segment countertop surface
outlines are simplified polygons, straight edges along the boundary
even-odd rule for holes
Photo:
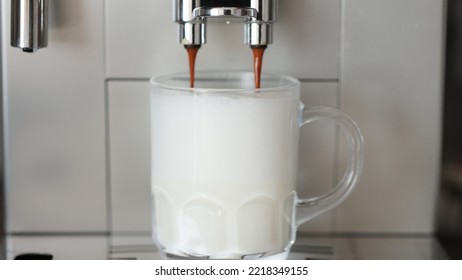
[[[297,259],[310,259],[310,255],[314,259],[364,260],[420,260],[443,259],[447,259],[447,256],[438,241],[434,237],[398,236],[381,237],[369,236],[355,236],[353,237],[313,238],[300,238],[294,245],[292,255]],[[305,247],[310,244],[312,249],[317,247],[316,243],[329,244],[328,247],[332,248],[331,254],[317,255],[310,252],[310,246]],[[303,257],[305,252],[308,257]]]
[[[407,235],[365,235],[345,236],[299,236],[294,244],[290,253],[288,259],[300,260],[323,259],[354,260],[419,260],[448,259],[448,256],[437,239],[431,236]],[[107,251],[107,258],[112,259],[163,259],[157,248],[152,242],[149,235],[129,236],[125,235],[120,237],[115,236],[111,236],[109,251]],[[0,238],[0,259],[4,258],[3,254],[5,245]],[[58,252],[51,252],[58,260],[66,257]],[[73,248],[64,248],[66,253]],[[104,257],[104,253],[97,258]]]
[[[447,255],[437,240],[430,236],[351,236],[347,237],[301,237],[297,239],[292,249],[288,259],[328,259],[351,260],[418,260],[447,259]],[[154,245],[121,245],[117,246],[113,246],[111,250],[110,258],[115,259],[161,259],[161,256]]]

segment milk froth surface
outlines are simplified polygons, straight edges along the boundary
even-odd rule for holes
[[[249,255],[281,253],[292,243],[295,229],[291,228],[294,210],[298,141],[298,101],[287,97],[248,96],[235,94],[224,96],[211,93],[199,94],[190,93],[152,92],[152,190],[154,198],[154,230],[156,242],[167,252],[179,256],[206,256],[212,258],[234,258]]]

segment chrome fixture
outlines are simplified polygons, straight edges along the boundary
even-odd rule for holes
[[[41,48],[47,47],[48,39],[48,0],[11,0],[11,46],[20,48],[25,52],[31,53],[36,51]]]
[[[175,20],[179,25],[179,42],[184,45],[203,45],[206,41],[206,25],[208,19],[218,19],[227,22],[234,18],[241,19],[245,22],[245,43],[254,47],[261,46],[265,46],[272,43],[273,39],[273,23],[276,21],[278,0],[180,0],[175,0]]]

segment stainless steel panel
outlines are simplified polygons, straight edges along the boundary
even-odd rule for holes
[[[7,210],[7,233],[30,232],[73,232],[78,231],[103,232],[107,231],[106,200],[104,72],[104,4],[102,0],[82,0],[78,1],[50,1],[50,20],[49,39],[54,42],[47,48],[31,55],[9,46],[9,19],[10,1],[2,1],[3,9],[3,81],[5,156],[5,190]]]
[[[5,248],[5,235],[4,237],[5,229],[5,214],[4,185],[4,145],[3,141],[4,137],[3,132],[3,72],[2,74],[3,67],[1,67],[3,64],[2,53],[0,52],[0,259],[4,259],[6,257]],[[2,30],[2,7],[0,4],[0,30]],[[2,39],[0,35],[0,47],[2,44]]]

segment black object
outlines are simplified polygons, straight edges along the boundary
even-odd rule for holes
[[[51,260],[53,259],[53,255],[44,253],[26,253],[18,255],[13,259],[16,260]]]

